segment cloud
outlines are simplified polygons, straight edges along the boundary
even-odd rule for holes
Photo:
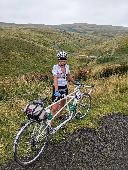
[[[128,13],[128,1],[126,0],[121,0],[123,1],[117,0],[104,0],[106,1],[100,0],[96,0],[98,1],[92,0],[86,0],[85,2],[82,0],[81,0],[81,4],[83,4],[77,8],[80,8],[78,9],[79,13],[78,12],[79,20],[83,20],[85,22],[91,23],[104,24],[119,25],[123,25],[124,23],[128,25],[127,15]]]
[[[126,0],[72,0],[35,0],[2,0],[0,2],[0,21],[3,22],[27,23],[51,24],[64,24],[80,22],[96,24],[115,25],[123,25],[128,26],[128,22],[127,18],[128,14],[128,1]]]

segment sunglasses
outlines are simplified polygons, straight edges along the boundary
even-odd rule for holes
[[[66,62],[66,60],[57,60],[60,62]]]

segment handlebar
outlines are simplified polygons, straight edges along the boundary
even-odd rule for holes
[[[93,84],[89,85],[86,85],[81,83],[80,85],[76,85],[76,89],[75,87],[74,91],[81,88],[81,87],[90,88],[89,93],[90,95],[92,93],[93,89],[91,89],[95,87],[94,86]],[[57,99],[54,100],[55,102],[58,101],[58,99],[61,99],[65,97],[67,95],[63,94],[61,95],[55,98]]]

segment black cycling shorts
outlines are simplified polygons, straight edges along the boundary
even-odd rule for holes
[[[59,93],[62,95],[65,94],[68,95],[68,89],[67,86],[58,86],[58,91],[59,91]],[[52,102],[54,102],[56,100],[56,101],[59,100],[60,98],[57,99],[57,97],[54,95],[55,94],[55,87],[53,86]],[[62,98],[62,97],[61,98]]]

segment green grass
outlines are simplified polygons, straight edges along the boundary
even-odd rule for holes
[[[97,41],[93,41],[88,37],[82,37],[78,34],[73,33],[73,34],[58,32],[60,31],[41,29],[19,29],[13,28],[5,29],[0,29],[0,79],[0,122],[1,126],[0,131],[0,165],[6,163],[9,159],[13,159],[13,141],[22,121],[26,118],[21,111],[28,102],[43,96],[47,96],[47,106],[51,101],[52,86],[50,83],[52,75],[51,73],[51,69],[54,63],[56,63],[56,50],[63,48],[70,53],[68,61],[71,69],[71,73],[77,77],[81,75],[82,81],[86,84],[95,84],[92,100],[93,107],[91,111],[84,120],[71,121],[70,123],[66,124],[64,131],[60,130],[55,136],[55,140],[59,141],[65,138],[67,134],[72,134],[75,130],[86,127],[94,128],[98,128],[100,124],[100,118],[113,112],[121,112],[128,115],[127,102],[128,104],[128,80],[127,71],[128,54],[127,47],[128,41],[127,37],[117,37],[117,46],[112,56],[111,54],[113,49],[113,39],[106,40],[99,42],[101,37],[97,37]],[[86,81],[84,80],[85,76],[85,68],[87,63],[90,71]],[[102,53],[101,57],[93,60],[87,58],[87,55],[94,55],[98,56]],[[44,76],[48,75],[48,80],[40,80],[40,76]],[[107,76],[99,76],[104,74],[108,71],[112,73]],[[74,88],[70,85],[70,91]],[[120,70],[126,70],[124,71],[120,72]]]
[[[95,128],[99,127],[100,118],[105,115],[109,114],[113,112],[119,112],[123,113],[128,114],[127,106],[128,100],[127,76],[120,77],[116,76],[114,76],[104,80],[90,80],[91,83],[92,81],[95,85],[94,91],[92,97],[92,101],[93,107],[86,119],[82,120],[73,121],[69,123],[65,126],[65,130],[63,132],[61,131],[56,135],[54,139],[57,141],[63,140],[66,136],[67,135],[73,133],[75,130],[86,127]],[[1,117],[0,121],[1,125],[0,135],[1,133],[0,144],[2,152],[1,165],[5,160],[12,159],[12,153],[13,141],[18,129],[19,129],[21,122],[26,119],[26,118],[21,111],[22,108],[31,100],[35,99],[44,94],[48,96],[48,99],[47,104],[50,103],[50,98],[52,89],[48,88],[46,83],[38,82],[33,82],[26,85],[24,84],[19,85],[21,86],[15,86],[15,84],[11,84],[13,85],[8,89],[8,99],[4,101],[4,100],[0,102],[0,110]],[[71,84],[71,89],[73,88]]]

